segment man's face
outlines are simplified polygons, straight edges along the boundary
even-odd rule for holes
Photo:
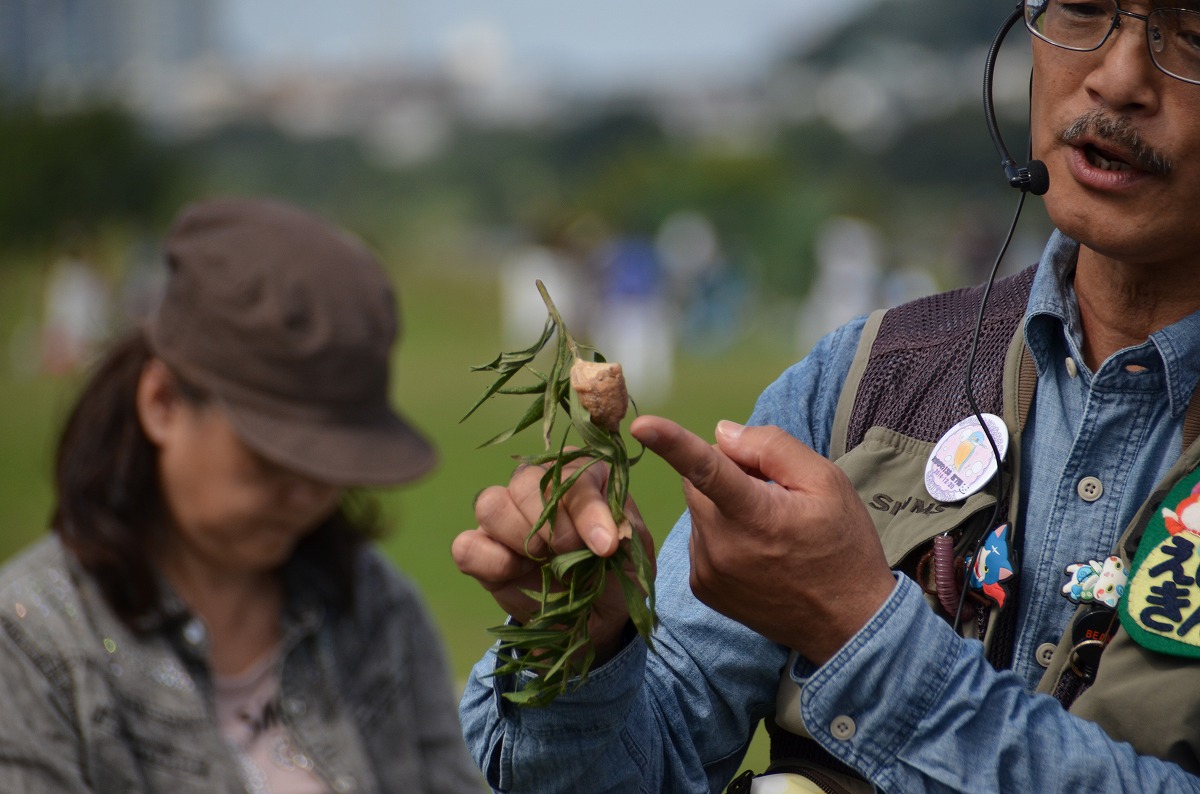
[[[1127,262],[1160,263],[1200,258],[1200,86],[1185,83],[1159,71],[1150,59],[1143,21],[1122,16],[1121,27],[1095,52],[1071,52],[1034,39],[1034,66],[1033,123],[1035,156],[1044,161],[1050,173],[1050,188],[1045,198],[1048,213],[1058,228],[1097,253]],[[1129,4],[1126,9],[1143,14],[1149,10],[1144,4]]]

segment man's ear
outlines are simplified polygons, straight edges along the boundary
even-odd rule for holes
[[[146,436],[155,446],[161,446],[179,419],[183,405],[183,399],[173,374],[164,362],[156,358],[151,358],[144,366],[138,381],[136,396],[136,408],[139,421]]]

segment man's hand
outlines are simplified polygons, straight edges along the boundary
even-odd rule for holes
[[[800,653],[816,664],[824,663],[864,625],[896,586],[865,506],[841,470],[785,432],[775,427],[744,427],[731,422],[718,423],[715,446],[660,416],[641,416],[632,423],[631,433],[683,476],[685,497],[691,514],[691,586],[696,596],[715,610]]]
[[[474,577],[509,615],[523,623],[536,611],[537,603],[522,591],[541,589],[540,563],[550,556],[582,548],[585,544],[599,556],[611,556],[618,549],[619,535],[605,497],[607,468],[598,465],[589,467],[561,501],[551,542],[549,527],[544,525],[527,544],[527,536],[543,509],[540,480],[546,470],[536,466],[520,466],[506,486],[493,486],[483,491],[475,502],[475,514],[480,526],[457,535],[450,550],[461,572]],[[594,606],[589,625],[589,635],[596,650],[596,663],[604,662],[620,649],[623,630],[630,618],[619,582],[612,576],[604,594]],[[642,542],[652,558],[654,545],[632,500],[624,508],[634,531],[634,542]],[[564,479],[580,465],[578,461],[564,468]]]

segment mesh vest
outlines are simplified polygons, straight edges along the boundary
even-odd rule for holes
[[[933,538],[944,532],[969,535],[972,528],[991,519],[997,496],[987,488],[954,505],[933,502],[924,489],[923,468],[930,451],[943,432],[972,411],[964,386],[964,367],[979,310],[982,288],[976,287],[939,294],[870,316],[841,395],[831,436],[830,456],[847,473],[867,505],[891,565],[929,589],[933,582],[922,581],[919,563]],[[1120,628],[1106,648],[1094,683],[1083,691],[1072,683],[1070,630],[1066,629],[1037,691],[1057,696],[1074,714],[1099,724],[1113,739],[1130,743],[1139,753],[1170,760],[1192,774],[1200,774],[1200,666],[1189,659],[1157,654],[1138,645]],[[1023,344],[1021,326],[1035,270],[1031,268],[994,284],[982,324],[972,386],[979,410],[1003,416],[1012,437],[1003,469],[1005,486],[997,522],[1017,509],[1022,430],[1036,384],[1036,372]],[[770,723],[772,766],[804,770],[831,791],[871,791],[871,787],[805,736],[798,714],[799,691],[785,673],[781,680],[776,719]],[[1128,566],[1146,526],[1173,485],[1200,465],[1200,400],[1194,394],[1184,424],[1182,456],[1145,501],[1113,550]],[[996,620],[985,614],[964,633],[982,638],[989,660],[998,667],[1007,666],[1011,640],[1005,614],[1016,612],[1010,608]]]

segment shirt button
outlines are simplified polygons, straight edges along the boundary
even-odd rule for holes
[[[1056,648],[1055,644],[1047,642],[1040,645],[1036,651],[1036,660],[1038,664],[1044,668],[1048,668],[1050,664]]]
[[[856,725],[854,720],[850,716],[842,715],[835,717],[830,726],[830,731],[834,738],[842,741],[846,741],[852,738],[856,732]]]
[[[1074,359],[1068,356],[1065,361],[1065,365],[1068,376],[1072,379],[1076,378],[1078,374],[1078,367]]]
[[[349,794],[354,790],[356,781],[352,776],[346,775],[341,775],[336,778],[333,783],[333,787],[337,794]]]
[[[1103,493],[1103,486],[1100,480],[1093,476],[1087,476],[1080,480],[1077,487],[1077,491],[1080,497],[1086,502],[1093,502],[1099,499]]]
[[[296,698],[288,698],[284,704],[284,708],[290,716],[297,717],[302,716],[306,711],[306,703],[302,699]]]

